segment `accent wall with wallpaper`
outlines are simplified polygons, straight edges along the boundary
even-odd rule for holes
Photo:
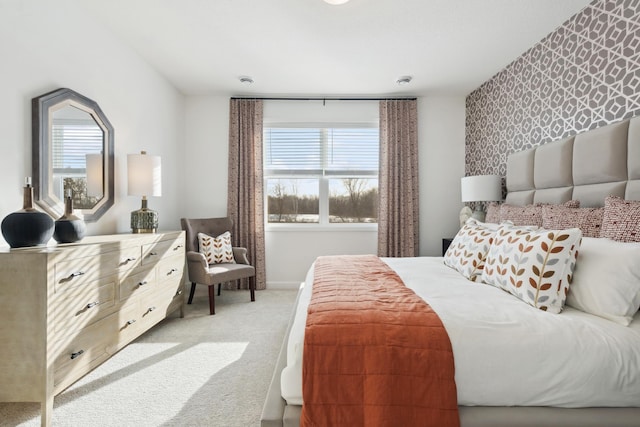
[[[466,99],[466,130],[465,175],[494,174],[505,176],[507,154],[537,146],[638,115],[640,111],[640,1],[595,0],[473,92]]]

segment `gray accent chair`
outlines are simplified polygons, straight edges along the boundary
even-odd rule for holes
[[[223,218],[211,218],[193,219],[181,218],[181,227],[186,233],[186,254],[188,271],[191,287],[188,304],[192,304],[196,284],[208,285],[210,311],[211,315],[215,314],[215,285],[218,284],[218,297],[220,294],[222,282],[238,281],[238,290],[242,279],[248,279],[251,301],[255,301],[255,269],[248,261],[246,248],[238,247],[233,247],[233,253],[236,263],[208,264],[204,255],[199,250],[198,233],[203,233],[215,237],[232,230],[233,220],[224,216]]]

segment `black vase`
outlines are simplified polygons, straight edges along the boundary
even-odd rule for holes
[[[10,214],[5,217],[0,225],[3,237],[12,248],[26,247],[46,244],[51,238],[54,231],[54,220],[47,214],[36,210],[33,206],[33,190],[29,177],[24,188],[23,205],[23,209]]]
[[[84,237],[86,229],[85,222],[73,213],[73,203],[71,194],[65,197],[65,212],[59,219],[55,221],[55,227],[53,235],[54,239],[59,243],[72,243],[80,240]]]

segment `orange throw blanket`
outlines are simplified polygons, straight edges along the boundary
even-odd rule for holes
[[[303,356],[303,402],[301,426],[434,426],[440,427],[459,426],[453,355],[449,338],[438,316],[425,302],[406,286],[395,272],[375,255],[330,257],[319,257],[315,265],[312,297],[308,309]]]

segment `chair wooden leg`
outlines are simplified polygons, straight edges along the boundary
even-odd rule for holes
[[[214,315],[215,313],[215,285],[212,285],[208,287],[209,293],[209,301],[210,311],[210,315]]]
[[[255,301],[255,288],[256,284],[255,280],[255,276],[250,278],[249,279],[249,284],[251,299],[252,302]]]
[[[188,300],[188,304],[191,304],[193,299],[194,294],[196,287],[196,283],[192,281],[190,293]]]
[[[221,294],[221,284],[223,283],[219,283],[218,285],[218,289],[217,294],[219,297]]]

